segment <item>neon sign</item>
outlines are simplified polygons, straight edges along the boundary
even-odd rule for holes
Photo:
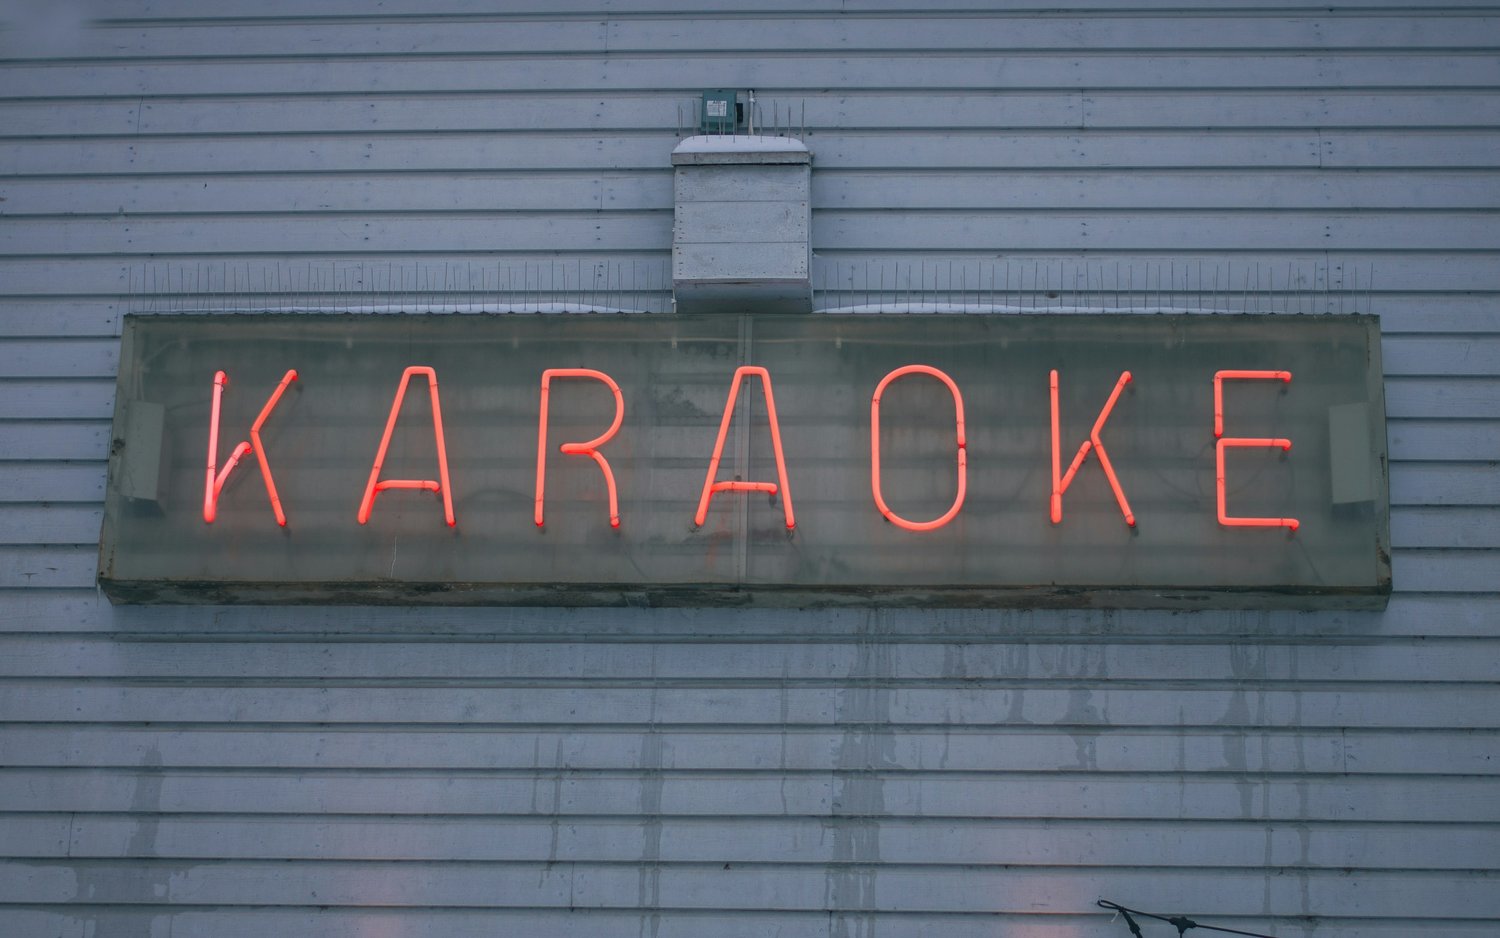
[[[101,548],[100,583],[116,601],[681,602],[1032,604],[1187,606],[1381,605],[1390,588],[1378,321],[1368,317],[1044,316],[771,317],[583,316],[267,317],[128,317],[115,422],[120,434],[135,401],[167,410],[166,495],[152,503],[109,489]],[[1340,458],[1328,444],[1331,408],[1365,407],[1371,450],[1380,490],[1368,502],[1335,504],[1330,493]],[[226,391],[230,375],[253,386],[281,378],[221,467],[220,425],[250,419],[253,402]],[[253,451],[272,511],[269,519],[235,469]],[[120,438],[113,466],[146,450],[148,442]],[[1094,420],[1064,466],[1082,415]],[[406,393],[415,380],[427,384],[426,405]],[[587,457],[599,471],[579,471],[569,456]]]

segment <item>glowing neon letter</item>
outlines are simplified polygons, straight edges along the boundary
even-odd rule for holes
[[[1222,382],[1226,379],[1251,380],[1278,380],[1289,384],[1293,375],[1286,371],[1221,370],[1214,375],[1214,434],[1217,439],[1216,450],[1216,485],[1218,522],[1223,526],[1264,527],[1285,527],[1294,533],[1301,524],[1296,518],[1248,517],[1230,517],[1227,512],[1225,453],[1226,448],[1262,447],[1278,448],[1285,452],[1292,448],[1291,440],[1282,438],[1223,438],[1223,399]]]
[[[1052,491],[1050,503],[1050,516],[1053,523],[1060,523],[1062,519],[1062,498],[1091,449],[1098,454],[1099,461],[1127,524],[1133,527],[1136,521],[1099,435],[1126,384],[1131,383],[1132,377],[1130,371],[1123,371],[1093,426],[1089,439],[1082,443],[1065,474],[1060,473],[1060,447],[1059,376],[1057,370],[1052,370],[1050,376],[1052,464]]]
[[[930,531],[946,525],[958,514],[966,494],[966,439],[963,400],[956,383],[945,373],[938,369],[925,365],[907,365],[892,371],[879,382],[872,397],[871,408],[871,481],[874,500],[881,514],[893,524],[910,531]],[[946,385],[952,396],[955,408],[957,451],[957,494],[951,507],[939,518],[924,522],[913,522],[899,516],[890,509],[883,497],[880,474],[881,461],[879,408],[883,391],[894,381],[908,374],[925,374],[936,378]]]
[[[1222,370],[1216,372],[1213,380],[1214,394],[1214,435],[1216,439],[1223,437],[1223,394],[1222,383],[1225,379],[1248,380],[1278,380],[1289,384],[1293,377],[1289,371],[1248,370]]]
[[[250,441],[237,444],[221,471],[216,469],[222,394],[229,380],[225,371],[215,372],[207,460],[203,516],[206,523],[213,523],[216,518],[217,502],[227,478],[246,453],[253,450],[258,460],[269,499],[278,525],[285,527],[287,522],[260,435],[263,425],[281,398],[288,385],[297,378],[296,370],[288,370],[265,404],[250,431]]]
[[[378,493],[390,489],[413,489],[437,492],[442,494],[446,522],[450,527],[456,524],[454,512],[440,405],[438,383],[434,369],[426,366],[412,366],[405,369],[398,388],[358,513],[358,523],[368,523]],[[440,481],[395,479],[381,481],[379,477],[408,384],[414,375],[426,376],[429,384]]]
[[[786,470],[770,376],[766,368],[755,366],[741,366],[735,371],[698,507],[694,519],[695,526],[702,526],[705,522],[711,497],[719,492],[730,491],[746,492],[759,491],[775,495],[779,490],[784,511],[786,528],[795,528],[795,519]],[[780,485],[767,482],[715,481],[733,411],[743,378],[754,375],[760,377],[763,387]]]
[[[589,378],[605,383],[613,393],[615,401],[615,417],[608,430],[597,438],[585,443],[562,443],[558,449],[565,454],[589,456],[597,463],[605,478],[608,493],[610,524],[617,529],[620,525],[615,479],[608,461],[596,449],[610,440],[621,426],[624,409],[622,392],[616,382],[603,372],[590,369],[545,369],[541,377],[541,385],[534,523],[540,528],[544,523],[544,497],[549,391],[551,378]]]

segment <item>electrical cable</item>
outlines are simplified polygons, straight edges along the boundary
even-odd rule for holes
[[[1099,907],[1113,911],[1123,916],[1132,934],[1138,938],[1143,938],[1141,930],[1132,915],[1163,921],[1172,925],[1177,929],[1179,938],[1190,929],[1197,928],[1224,933],[1245,936],[1249,938],[1276,938],[1270,935],[1199,923],[1185,916],[1164,916],[1125,907],[1117,903],[1101,898],[1096,903]]]

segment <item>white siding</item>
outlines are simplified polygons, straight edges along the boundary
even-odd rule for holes
[[[85,24],[63,4],[0,32],[0,740],[0,933],[24,935],[1032,936],[1124,936],[1094,899],[1285,936],[1480,936],[1500,932],[1500,26],[1497,4],[1251,0],[1194,11],[1167,0],[1053,2],[1031,11],[982,2],[682,2],[470,2],[119,0]],[[670,150],[700,88],[750,88],[792,110],[814,154],[814,278],[821,307],[968,297],[1020,305],[1193,306],[1307,313],[1374,310],[1385,320],[1395,594],[1386,613],[1279,613],[111,608],[92,587],[121,317],[130,308],[485,303],[519,284],[574,297],[601,281],[559,287],[541,272],[608,269],[615,299],[661,306],[672,225]]]

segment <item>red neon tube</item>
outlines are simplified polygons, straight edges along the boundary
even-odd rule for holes
[[[367,523],[373,510],[375,499],[380,492],[391,489],[422,490],[442,493],[446,524],[451,527],[456,525],[441,414],[438,384],[434,368],[426,366],[411,366],[406,368],[399,384],[356,519],[361,524]],[[429,382],[430,395],[440,481],[426,480],[380,480],[379,476],[409,382],[416,375],[424,376]]]
[[[871,480],[873,497],[880,512],[892,524],[910,531],[931,531],[948,524],[959,513],[966,494],[966,434],[962,396],[955,382],[945,372],[930,366],[917,364],[904,366],[890,372],[877,385],[871,400]],[[954,401],[955,411],[957,454],[957,494],[951,507],[941,516],[931,521],[915,522],[903,518],[890,509],[883,496],[881,480],[880,429],[880,402],[887,385],[908,374],[925,374],[936,378],[946,385]]]
[[[740,366],[734,374],[717,438],[694,520],[695,525],[700,527],[705,523],[710,501],[713,495],[722,492],[765,492],[773,495],[780,491],[787,529],[795,529],[795,519],[771,382],[767,369],[756,366]],[[743,379],[754,375],[761,379],[766,403],[779,481],[779,485],[767,482],[715,481],[733,411]]]
[[[603,472],[608,492],[610,525],[616,528],[620,527],[616,483],[609,462],[597,449],[613,437],[622,424],[624,408],[623,395],[618,385],[610,376],[598,370],[575,368],[571,369],[545,369],[541,377],[540,406],[534,522],[540,528],[544,523],[544,499],[550,381],[554,378],[589,378],[606,384],[613,394],[615,401],[615,417],[608,430],[597,438],[584,443],[562,443],[558,449],[565,454],[590,456]]]
[[[1227,379],[1250,380],[1278,380],[1289,384],[1293,377],[1289,371],[1252,370],[1222,370],[1215,373],[1213,381],[1214,393],[1214,435],[1216,439],[1223,436],[1223,397],[1222,382]]]
[[[1214,375],[1214,398],[1216,450],[1216,496],[1218,521],[1221,525],[1233,527],[1285,527],[1294,533],[1300,526],[1299,519],[1282,517],[1233,517],[1228,514],[1225,454],[1226,448],[1279,448],[1285,453],[1292,447],[1291,440],[1282,438],[1223,438],[1223,416],[1222,381],[1226,379],[1259,380],[1278,380],[1289,384],[1293,376],[1287,371],[1221,370]]]
[[[1094,423],[1089,439],[1081,444],[1066,473],[1060,475],[1060,431],[1059,376],[1057,369],[1050,372],[1052,488],[1050,503],[1050,517],[1054,525],[1062,521],[1062,497],[1091,450],[1097,454],[1099,462],[1127,524],[1133,527],[1136,521],[1104,446],[1100,434],[1125,386],[1133,380],[1130,371],[1122,371],[1110,396]]]
[[[1280,448],[1284,452],[1291,448],[1291,441],[1283,438],[1221,438],[1216,445],[1216,470],[1217,514],[1220,525],[1238,527],[1285,527],[1294,532],[1301,526],[1297,518],[1274,517],[1232,517],[1228,515],[1226,501],[1225,449],[1229,448],[1246,447]]]
[[[229,379],[224,371],[216,371],[211,412],[203,517],[206,523],[213,523],[216,518],[217,503],[227,478],[246,453],[254,451],[260,466],[264,483],[278,525],[286,527],[287,521],[260,436],[260,432],[270,414],[280,400],[288,385],[297,378],[297,371],[289,369],[262,409],[250,431],[251,441],[238,443],[223,468],[216,471],[222,395]]]

